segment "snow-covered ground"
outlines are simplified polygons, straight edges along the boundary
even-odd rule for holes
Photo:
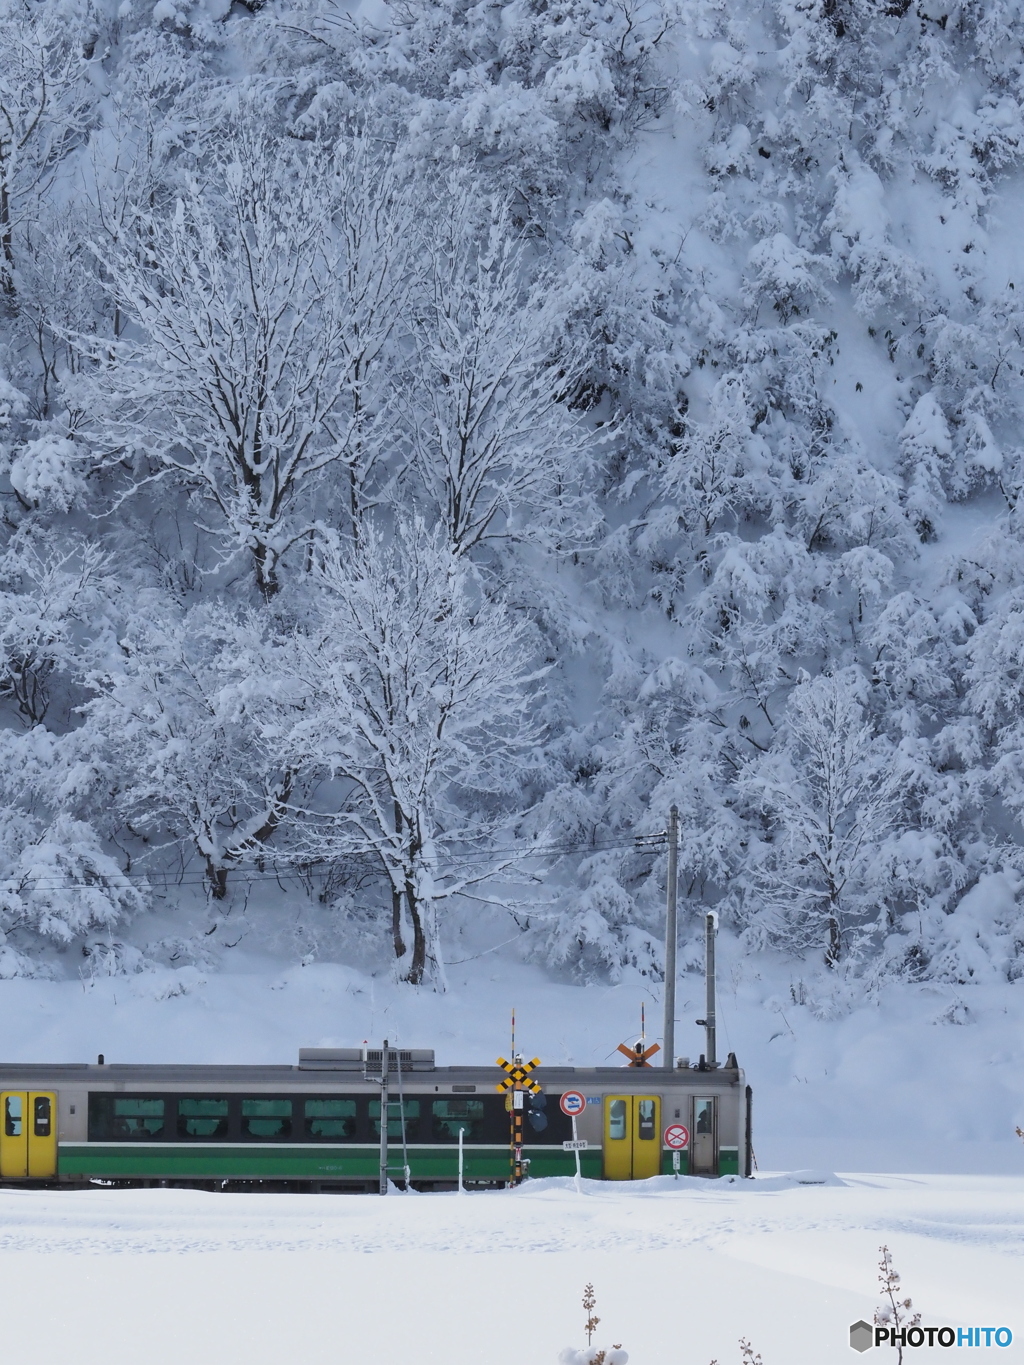
[[[751,1182],[659,1179],[625,1187],[543,1179],[514,1192],[380,1197],[237,1195],[180,1191],[0,1192],[0,1277],[4,1286],[3,1337],[8,1357],[99,1365],[122,1358],[152,1365],[275,1365],[288,1359],[322,1365],[353,1361],[397,1365],[419,1360],[455,1365],[555,1365],[562,1348],[583,1345],[581,1295],[587,1281],[596,1288],[599,1344],[623,1343],[633,1365],[740,1365],[738,1338],[748,1337],[767,1365],[825,1365],[852,1360],[847,1327],[875,1311],[878,1247],[885,1243],[926,1326],[1010,1326],[1015,1342],[978,1358],[1024,1361],[1024,1317],[1021,1290],[1024,1178],[859,1176],[824,1177],[824,1185],[801,1184],[792,1176],[765,1176]]]

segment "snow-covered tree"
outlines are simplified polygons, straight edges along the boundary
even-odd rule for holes
[[[218,605],[196,605],[180,615],[150,608],[132,614],[101,666],[92,669],[89,682],[98,695],[85,708],[92,732],[103,737],[103,774],[117,814],[159,847],[174,843],[202,858],[211,894],[218,899],[226,895],[230,870],[242,861],[261,857],[284,817],[295,783],[295,771],[267,754],[259,742],[258,718],[273,654],[266,639],[267,623],[252,614],[239,616]]]
[[[888,742],[875,736],[864,714],[865,685],[854,671],[804,679],[790,696],[785,725],[776,747],[746,771],[738,785],[765,822],[761,845],[750,873],[753,894],[760,903],[748,913],[756,926],[768,936],[796,948],[823,946],[827,964],[835,966],[856,944],[857,931],[876,919],[885,906],[888,888],[884,844],[897,823],[901,799],[899,766]]]
[[[413,472],[433,515],[439,516],[456,551],[467,553],[491,538],[540,534],[565,511],[579,505],[587,471],[588,429],[566,406],[588,359],[582,341],[564,342],[559,335],[564,312],[555,281],[544,272],[536,279],[522,235],[514,227],[509,202],[481,202],[479,189],[463,177],[453,176],[432,220],[427,249],[426,295],[419,309],[414,335],[415,363],[409,420],[415,450]]]
[[[952,442],[948,426],[933,394],[927,393],[919,399],[900,435],[900,454],[907,482],[906,503],[908,513],[922,541],[934,539],[941,524],[943,506],[945,502],[944,479],[952,453]]]
[[[39,943],[64,947],[89,931],[107,931],[146,907],[148,900],[145,885],[126,877],[116,858],[105,850],[92,826],[60,814],[49,824],[31,820],[5,808],[0,851],[0,978],[46,972],[38,956]]]
[[[14,296],[21,236],[38,215],[69,152],[79,143],[95,117],[97,93],[90,81],[90,63],[99,25],[88,1],[62,4],[61,0],[5,0],[0,7],[0,294]]]
[[[724,521],[730,525],[770,497],[770,483],[765,477],[770,455],[764,438],[755,433],[743,382],[739,375],[729,374],[718,381],[711,395],[705,421],[685,420],[671,459],[666,465],[663,475],[667,503],[659,523],[667,529],[673,518],[695,547],[701,546]]]
[[[57,669],[69,674],[76,668],[75,636],[103,604],[106,560],[100,548],[69,535],[58,539],[30,521],[23,524],[0,556],[0,696],[12,699],[24,724],[30,726],[43,724],[50,706],[52,677]]]
[[[469,566],[443,537],[418,521],[400,523],[386,536],[370,523],[355,545],[345,541],[319,556],[307,621],[280,652],[280,715],[267,723],[266,738],[288,768],[325,782],[322,801],[308,813],[304,852],[321,860],[353,852],[374,854],[391,890],[393,947],[406,979],[417,985],[428,978],[444,986],[440,913],[454,898],[481,896],[480,885],[509,861],[488,851],[494,833],[505,827],[520,798],[524,765],[538,737],[528,715],[530,685],[536,675],[528,660],[526,625],[483,593]]]
[[[0,978],[48,973],[45,948],[64,948],[91,931],[109,931],[114,924],[127,921],[149,904],[146,883],[127,875],[93,823],[76,817],[75,810],[88,794],[66,740],[55,737],[39,725],[26,732],[0,730]]]
[[[134,326],[94,351],[97,368],[75,387],[76,402],[93,417],[101,460],[111,467],[130,462],[129,491],[161,479],[176,481],[193,497],[197,519],[217,540],[226,556],[248,552],[260,592],[269,598],[279,589],[281,558],[324,515],[360,515],[387,482],[392,388],[386,365],[407,297],[415,221],[393,163],[366,132],[333,147],[278,138],[264,128],[260,108],[248,108],[217,134],[214,146],[166,216],[140,204],[116,242],[96,245],[116,301]]]

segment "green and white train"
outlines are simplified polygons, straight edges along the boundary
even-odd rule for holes
[[[81,1185],[92,1183],[340,1191],[378,1188],[381,1142],[381,1050],[365,1049],[302,1049],[297,1066],[76,1065],[0,1065],[0,1180],[6,1184]],[[587,1100],[576,1121],[583,1176],[615,1180],[640,1179],[674,1171],[707,1177],[751,1174],[751,1092],[733,1054],[722,1067],[538,1067],[532,1074],[542,1093],[523,1095],[523,1155],[530,1176],[571,1175],[576,1157],[562,1145],[573,1137],[572,1122],[559,1107],[562,1094],[575,1090]],[[495,1088],[502,1074],[498,1067],[436,1066],[431,1050],[391,1050],[386,1131],[390,1177],[421,1189],[451,1188],[458,1178],[460,1130],[465,1184],[471,1187],[501,1186],[510,1173],[509,1099]]]

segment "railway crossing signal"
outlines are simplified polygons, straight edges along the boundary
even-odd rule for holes
[[[650,1063],[647,1059],[660,1050],[660,1045],[655,1043],[645,1048],[641,1039],[632,1048],[623,1043],[618,1045],[617,1050],[629,1059],[628,1066],[633,1067],[650,1067]]]
[[[541,1063],[537,1057],[526,1063],[514,1051],[512,1061],[499,1057],[496,1064],[506,1073],[495,1087],[499,1092],[507,1094],[510,1116],[510,1151],[511,1183],[514,1187],[521,1182],[523,1171],[522,1149],[523,1145],[523,1093],[528,1092],[536,1095],[541,1093],[542,1088],[538,1082],[530,1078],[530,1073]]]

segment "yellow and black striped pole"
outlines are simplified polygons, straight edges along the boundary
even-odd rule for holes
[[[515,1082],[512,1093],[512,1143],[511,1164],[513,1185],[518,1185],[522,1178],[522,1125],[524,1098],[520,1084]]]

